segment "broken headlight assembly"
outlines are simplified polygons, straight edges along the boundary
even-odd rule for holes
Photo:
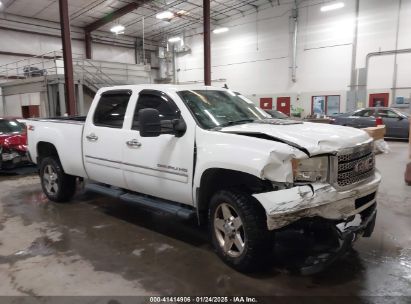
[[[329,156],[322,156],[320,157],[316,157],[305,159],[292,159],[292,166],[293,172],[294,182],[299,183],[307,183],[316,182],[323,183],[328,181],[329,169]]]

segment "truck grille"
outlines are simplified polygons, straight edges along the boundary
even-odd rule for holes
[[[337,156],[337,164],[338,168],[337,173],[337,183],[339,187],[346,187],[360,182],[367,179],[373,175],[375,170],[375,161],[372,143],[361,146],[347,150],[349,152],[343,152]]]

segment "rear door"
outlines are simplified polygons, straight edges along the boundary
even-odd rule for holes
[[[85,169],[90,179],[100,182],[119,187],[125,187],[125,183],[121,167],[122,161],[123,137],[122,130],[127,107],[132,97],[132,90],[114,90],[101,93],[100,99],[95,108],[90,109],[91,114],[87,119],[83,134],[83,150]]]
[[[195,128],[188,128],[182,137],[176,137],[171,129],[165,124],[162,130],[162,134],[157,137],[141,137],[139,131],[139,126],[138,111],[142,109],[153,108],[159,111],[162,123],[175,119],[180,118],[180,110],[169,96],[163,92],[156,90],[142,90],[139,94],[136,106],[134,108],[132,124],[124,132],[122,136],[123,164],[124,176],[128,189],[138,192],[158,197],[169,200],[187,204],[192,204],[192,183],[194,156]]]

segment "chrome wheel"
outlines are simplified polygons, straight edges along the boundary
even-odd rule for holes
[[[44,168],[43,175],[43,183],[44,187],[48,193],[52,195],[56,195],[59,189],[58,184],[58,175],[55,169],[52,165],[48,165]]]
[[[243,223],[239,215],[232,206],[226,203],[221,203],[217,208],[214,214],[214,231],[219,244],[225,253],[231,257],[236,257],[240,256],[243,252],[245,247],[245,242],[246,242],[244,230]]]

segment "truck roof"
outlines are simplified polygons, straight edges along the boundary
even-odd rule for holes
[[[123,89],[149,89],[166,91],[170,92],[171,91],[175,92],[185,90],[226,90],[225,88],[212,86],[208,86],[196,84],[187,84],[183,85],[173,84],[137,84],[135,85],[125,85],[108,87],[104,87],[99,90],[100,93],[103,92],[110,90]]]

